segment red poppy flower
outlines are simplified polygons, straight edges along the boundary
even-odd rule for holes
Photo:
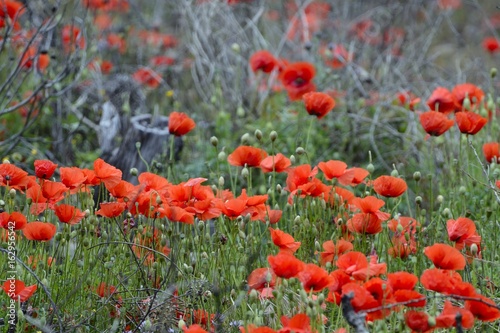
[[[390,214],[381,212],[379,209],[385,205],[384,201],[373,196],[368,196],[364,198],[355,198],[351,200],[351,205],[360,209],[363,213],[372,214],[376,215],[379,219],[386,221],[390,216]]]
[[[485,143],[483,146],[483,151],[485,158],[488,163],[500,163],[500,143],[496,142],[488,142],[490,143]]]
[[[306,264],[301,271],[297,274],[297,278],[300,280],[305,291],[308,292],[312,291],[314,292],[318,292],[332,285],[335,281],[332,276],[330,276],[328,272],[322,268],[314,264]]]
[[[35,160],[34,162],[35,174],[38,178],[47,179],[49,179],[53,174],[58,165],[49,160]]]
[[[460,0],[438,0],[437,3],[439,8],[443,10],[451,10],[460,8],[462,4],[462,1]]]
[[[317,166],[311,170],[311,164],[304,164],[299,166],[288,169],[287,173],[288,175],[286,180],[287,190],[291,192],[295,191],[298,187],[309,182],[316,175],[318,171]]]
[[[419,102],[420,104],[421,99],[417,97],[412,93],[407,91],[402,91],[397,94],[397,99],[402,106],[409,108],[409,110],[414,111],[415,107]]]
[[[37,221],[35,222],[31,222],[26,225],[23,230],[23,234],[26,238],[30,240],[41,241],[47,241],[51,240],[54,236],[56,232],[56,226],[50,223],[39,222]]]
[[[418,277],[411,273],[405,271],[396,272],[387,274],[388,285],[389,284],[393,291],[402,290],[413,290],[416,285],[418,281]]]
[[[194,214],[189,212],[185,209],[180,207],[174,206],[169,206],[165,204],[158,208],[158,213],[160,213],[160,217],[165,217],[174,222],[179,222],[189,224],[194,224]]]
[[[52,205],[53,205],[57,202],[63,200],[66,193],[69,189],[62,183],[60,182],[44,181],[41,188],[42,190],[42,194],[48,201],[49,205],[52,209]]]
[[[301,242],[296,242],[293,237],[289,234],[278,229],[269,228],[270,234],[271,232],[271,237],[274,244],[279,247],[281,251],[285,251],[288,252],[293,253],[297,251],[301,244]]]
[[[482,321],[491,322],[500,319],[500,311],[497,307],[495,302],[489,298],[482,295],[475,296],[482,301],[475,301],[469,300],[465,301],[465,306],[464,304],[465,309],[470,311],[476,318]]]
[[[483,117],[476,113],[472,112],[458,112],[454,114],[461,133],[467,134],[474,135],[481,130],[488,121],[488,119]]]
[[[481,236],[477,235],[476,231],[476,227],[474,223],[470,218],[460,217],[455,220],[451,219],[447,221],[447,229],[450,241],[456,242],[457,245],[461,244],[462,246],[466,242],[469,244],[475,243],[479,243],[481,240]]]
[[[228,155],[227,159],[229,164],[235,166],[258,167],[265,157],[267,157],[267,153],[261,149],[249,146],[239,146],[232,153]]]
[[[23,281],[17,280],[7,280],[3,283],[2,288],[10,298],[17,301],[18,300],[21,302],[25,302],[34,294],[37,289],[37,285],[26,286]],[[1,7],[1,2],[0,5]]]
[[[349,178],[351,172],[353,173],[353,177],[351,182],[349,184],[345,183],[340,183],[343,185],[348,186],[355,186],[361,184],[365,178],[369,175],[368,171],[362,168],[356,167],[345,170],[347,180],[347,174],[349,174]]]
[[[276,275],[271,269],[267,268],[258,268],[251,272],[247,279],[247,283],[250,290],[255,289],[261,292],[265,288],[270,287],[274,287],[276,280]]]
[[[335,104],[335,100],[327,94],[320,92],[308,92],[303,95],[302,98],[304,102],[306,110],[309,115],[313,115],[320,119],[324,117],[327,114],[334,108]]]
[[[27,223],[27,219],[22,213],[18,212],[6,213],[8,212],[4,212],[0,213],[0,226],[6,229],[20,230],[24,229]]]
[[[125,202],[130,202],[134,200],[138,196],[140,189],[144,187],[140,185],[136,186],[124,180],[121,180],[118,184],[109,190],[110,193],[114,198],[119,199],[124,199]]]
[[[151,66],[156,67],[164,68],[172,65],[175,64],[175,60],[174,58],[162,55],[160,55],[158,56],[152,57],[149,62]]]
[[[0,0],[0,17],[4,17],[4,18],[8,16],[11,20],[13,20],[18,16],[22,15],[24,12],[24,6],[22,2],[11,0]]]
[[[30,208],[30,212],[34,215],[38,215],[40,214],[48,208],[47,199],[43,195],[41,187],[39,184],[37,184],[30,187],[26,190],[26,198],[31,200],[32,202]]]
[[[54,211],[60,222],[69,224],[71,225],[79,223],[85,216],[85,213],[83,212],[79,209],[71,205],[63,204],[59,204],[61,205],[56,206]]]
[[[208,333],[207,331],[203,329],[200,325],[196,324],[194,324],[190,326],[189,327],[185,326],[182,328],[184,333]]]
[[[440,112],[433,111],[429,111],[420,114],[420,121],[422,126],[427,133],[432,136],[439,136],[446,132],[450,128],[454,125],[454,121],[450,119],[444,114]]]
[[[377,178],[373,183],[373,187],[376,193],[385,197],[397,197],[403,194],[407,189],[407,184],[403,179],[395,177],[385,175]]]
[[[177,112],[173,111],[169,116],[168,124],[168,128],[170,133],[176,136],[182,136],[188,133],[196,127],[196,123],[186,114],[181,112]]]
[[[239,216],[244,216],[250,213],[251,220],[263,220],[266,216],[266,207],[265,203],[268,197],[267,195],[263,195],[248,197],[246,193],[246,189],[243,189],[241,195],[236,198],[229,198],[224,201],[221,207],[223,214],[231,219],[235,219]]]
[[[462,315],[461,316],[461,327],[467,329],[473,328],[474,322],[474,315],[468,310],[458,307],[453,306],[449,300],[445,300],[443,310],[440,315],[436,317],[436,326],[440,328],[447,328],[456,327],[457,324],[456,319],[458,314]]]
[[[455,97],[457,102],[462,108],[458,110],[463,110],[463,104],[466,97],[467,97],[472,105],[478,105],[483,99],[485,95],[482,89],[473,84],[469,83],[462,83],[464,84],[459,84],[454,87],[451,92]]]
[[[132,76],[134,80],[143,85],[145,85],[153,89],[157,88],[162,82],[163,80],[161,76],[157,73],[151,69],[146,67],[142,67],[137,70]]]
[[[320,162],[317,167],[323,172],[327,180],[331,180],[335,178],[340,180],[344,175],[344,179],[346,175],[347,164],[341,161],[335,160],[330,160],[326,162]],[[349,179],[345,179],[341,183],[347,183],[347,184],[351,182],[354,176],[354,172],[349,172],[347,178]]]
[[[377,215],[369,213],[358,213],[353,215],[351,219],[348,220],[346,224],[349,231],[356,233],[363,234],[375,234],[379,233],[383,230],[382,227],[382,220],[377,217]]]
[[[333,262],[335,256],[339,256],[345,253],[353,250],[353,243],[340,239],[336,244],[331,240],[325,241],[322,246],[325,251],[320,253],[320,263],[323,265],[329,262]]]
[[[433,92],[427,101],[427,104],[432,111],[437,111],[447,114],[453,112],[458,109],[460,109],[460,106],[457,101],[455,96],[447,89],[443,87],[437,87]]]
[[[272,269],[276,276],[288,279],[297,276],[297,274],[303,270],[305,266],[305,263],[295,257],[294,255],[287,252],[280,252],[275,256],[268,256],[268,261]]]
[[[291,318],[284,316],[281,317],[281,322],[283,326],[279,331],[279,333],[292,333],[290,332],[302,333],[311,332],[310,319],[306,314],[299,313]]]
[[[96,289],[96,292],[98,296],[102,298],[109,297],[116,293],[116,287],[112,285],[107,285],[107,284],[103,282],[102,281]]]
[[[42,73],[44,73],[47,67],[49,66],[50,62],[50,58],[48,54],[44,53],[40,53],[36,48],[32,47],[30,47],[26,52],[23,57],[21,61],[22,66],[27,69],[31,68],[34,60],[36,64],[36,68]]]
[[[12,164],[8,163],[0,163],[0,186],[8,186],[15,189],[19,190],[23,190],[29,182],[28,173],[16,166]]]
[[[68,25],[62,28],[62,37],[63,47],[66,52],[73,52],[76,47],[83,50],[85,48],[86,44],[85,38],[78,27],[72,25]]]
[[[371,255],[369,262],[367,267],[363,267],[356,270],[352,272],[351,276],[355,279],[359,281],[366,281],[374,276],[379,276],[387,273],[387,263],[377,263],[378,257],[377,255]]]
[[[125,53],[127,48],[127,44],[124,38],[121,36],[117,34],[113,33],[109,33],[106,38],[106,42],[107,42],[109,48],[118,50],[120,54],[124,54]]]
[[[415,332],[427,332],[433,330],[433,326],[429,326],[429,317],[427,313],[419,311],[413,311],[413,310],[405,313],[404,318],[405,316],[405,322],[408,327]]]
[[[102,181],[108,190],[119,184],[122,179],[122,171],[111,165],[106,162],[100,158],[99,158],[94,161],[94,169],[96,177]]]
[[[320,48],[320,53],[322,56],[324,63],[328,66],[332,67],[333,69],[337,69],[345,67],[345,65],[353,60],[353,53],[348,51],[343,45],[339,44],[333,44],[335,45],[324,46]]]
[[[426,296],[414,290],[410,290],[402,289],[403,290],[398,290],[393,293],[394,300],[398,303],[407,303],[406,306],[411,307],[424,307],[426,304]]]
[[[275,172],[280,173],[285,171],[290,167],[291,163],[290,159],[287,158],[287,157],[280,153],[276,155],[268,156],[263,159],[260,164],[260,168],[262,169],[264,173]]]
[[[482,45],[485,50],[491,54],[493,54],[499,51],[500,49],[500,42],[494,37],[485,37],[483,40],[483,41]]]
[[[340,256],[336,262],[336,267],[344,271],[349,275],[350,275],[354,272],[364,268],[368,267],[368,261],[366,257],[363,253],[355,251],[351,251],[344,254]]]
[[[96,215],[103,216],[108,218],[112,218],[120,216],[122,214],[126,207],[126,203],[122,202],[108,202],[106,203],[100,203],[100,208],[97,212],[96,210]]]
[[[138,176],[138,180],[140,184],[144,186],[144,191],[147,192],[151,190],[156,190],[154,191],[162,192],[166,190],[171,184],[168,181],[168,180],[163,177],[159,175],[154,174],[150,172],[143,172]]]
[[[260,70],[265,73],[270,73],[273,69],[277,67],[279,61],[268,51],[264,50],[260,50],[252,54],[249,60],[250,66],[253,72],[256,72]]]
[[[405,234],[409,234],[411,235],[415,234],[418,226],[420,226],[420,223],[413,218],[409,217],[401,216],[399,218],[390,220],[387,225],[389,229],[395,233]],[[398,230],[398,226],[402,226],[402,230]]]
[[[292,191],[292,196],[297,194],[299,192],[301,197],[307,197],[305,196],[316,197],[322,197],[326,201],[328,201],[332,186],[327,185],[317,178],[313,178],[313,179],[305,184],[298,186],[297,191]]]
[[[433,269],[428,269],[423,272],[420,277],[420,282],[425,289],[435,291],[441,293],[448,294],[452,294],[454,287],[454,281],[462,281],[460,276],[457,272],[450,270],[445,270],[437,268],[431,268]]]
[[[87,178],[84,172],[80,168],[76,167],[61,167],[59,170],[60,174],[61,182],[67,187],[72,190],[79,189],[83,185]]]
[[[285,67],[281,74],[281,80],[284,86],[287,91],[289,96],[292,101],[298,100],[306,93],[317,90],[312,80],[315,75],[315,70],[313,65],[307,62],[298,62],[296,63],[292,63]]]
[[[355,294],[351,302],[352,306],[356,312],[363,310],[368,310],[380,306],[380,304],[368,290],[357,282],[351,282],[342,286],[342,296],[351,293]]]
[[[433,262],[435,267],[443,269],[456,270],[460,270],[464,269],[466,264],[464,256],[458,250],[451,246],[446,244],[438,243],[424,249],[424,254]]]
[[[95,171],[93,170],[88,169],[84,168],[85,169],[81,169],[81,170],[84,174],[86,178],[83,184],[86,185],[94,186],[95,185],[99,185],[101,182],[102,181],[98,178],[97,177]]]

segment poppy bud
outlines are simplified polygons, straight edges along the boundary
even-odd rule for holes
[[[182,330],[185,326],[186,328],[186,322],[183,320],[182,315],[178,322],[178,328]]]
[[[238,43],[234,43],[231,45],[231,49],[236,53],[240,53],[241,49],[239,44]]]
[[[258,291],[256,289],[252,289],[250,292],[249,297],[251,300],[255,300],[258,299],[259,295],[258,296]]]
[[[436,318],[432,316],[428,316],[428,324],[430,327],[434,327],[436,324]]]
[[[293,154],[292,156],[291,154],[290,159],[291,164],[295,164],[296,160],[295,156]]]
[[[451,212],[449,208],[445,208],[444,210],[443,208],[442,215],[445,217],[452,217],[452,216]]]
[[[300,156],[306,153],[305,149],[302,147],[297,147],[296,152],[296,154]]]
[[[249,172],[248,168],[244,167],[241,172],[242,177],[246,177],[245,178],[249,176]]]
[[[129,171],[132,176],[137,176],[138,174],[138,169],[136,168],[131,168],[130,171]]]
[[[493,67],[492,69],[491,67],[490,74],[491,78],[495,78],[497,74],[497,68]]]
[[[474,243],[472,245],[471,243],[470,250],[472,255],[475,256],[477,255],[478,251],[478,245]]]
[[[245,111],[243,107],[241,106],[239,106],[236,111],[237,116],[242,117],[246,116],[245,115]]]
[[[226,159],[226,153],[223,151],[221,151],[218,155],[218,160],[221,161],[225,161]]]
[[[261,131],[258,129],[256,129],[254,133],[254,134],[257,139],[257,140],[261,141],[263,135]]]
[[[297,215],[294,220],[294,224],[299,225],[297,224],[301,223],[301,219],[300,215]]]
[[[371,163],[369,163],[366,168],[367,171],[371,173],[375,172],[374,171],[374,165]]]
[[[271,131],[270,135],[270,139],[273,143],[276,140],[278,135],[276,131],[272,130],[274,131]]]
[[[444,199],[445,198],[441,195],[438,195],[436,199],[439,204],[443,203]]]
[[[141,148],[141,142],[136,142],[135,145],[138,150]]]
[[[244,145],[249,145],[250,141],[250,134],[248,133],[244,133],[246,134],[243,134],[240,140],[241,140],[241,144]]]
[[[417,205],[421,205],[422,201],[422,197],[421,196],[417,196],[416,198],[415,196],[415,201]]]
[[[465,186],[460,186],[459,190],[459,194],[464,195],[467,191],[467,190]]]
[[[279,194],[283,193],[282,192],[282,186],[279,184],[277,184],[276,187],[276,192]]]
[[[463,109],[467,111],[470,111],[471,107],[471,101],[469,97],[467,96],[468,97],[464,98],[463,102],[462,106],[463,104]]]
[[[399,175],[398,171],[395,169],[391,171],[391,176],[394,177],[398,177]]]
[[[210,144],[211,142],[212,146],[217,147],[218,143],[218,138],[214,136],[213,135],[210,139]]]
[[[11,198],[13,199],[16,195],[16,190],[14,189],[10,189],[9,194],[10,198]]]
[[[4,200],[0,200],[0,207],[4,207],[5,205],[5,201]]]
[[[418,182],[419,180],[420,182],[421,177],[421,173],[419,171],[415,171],[417,172],[414,172],[413,177],[414,180]]]

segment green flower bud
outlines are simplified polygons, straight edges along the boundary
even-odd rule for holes
[[[277,139],[278,135],[276,131],[272,130],[274,131],[271,131],[270,136],[270,140],[273,142]]]

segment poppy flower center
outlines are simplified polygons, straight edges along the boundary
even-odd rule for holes
[[[299,87],[305,84],[306,82],[307,81],[300,77],[296,78],[293,82],[293,85],[297,87]]]

